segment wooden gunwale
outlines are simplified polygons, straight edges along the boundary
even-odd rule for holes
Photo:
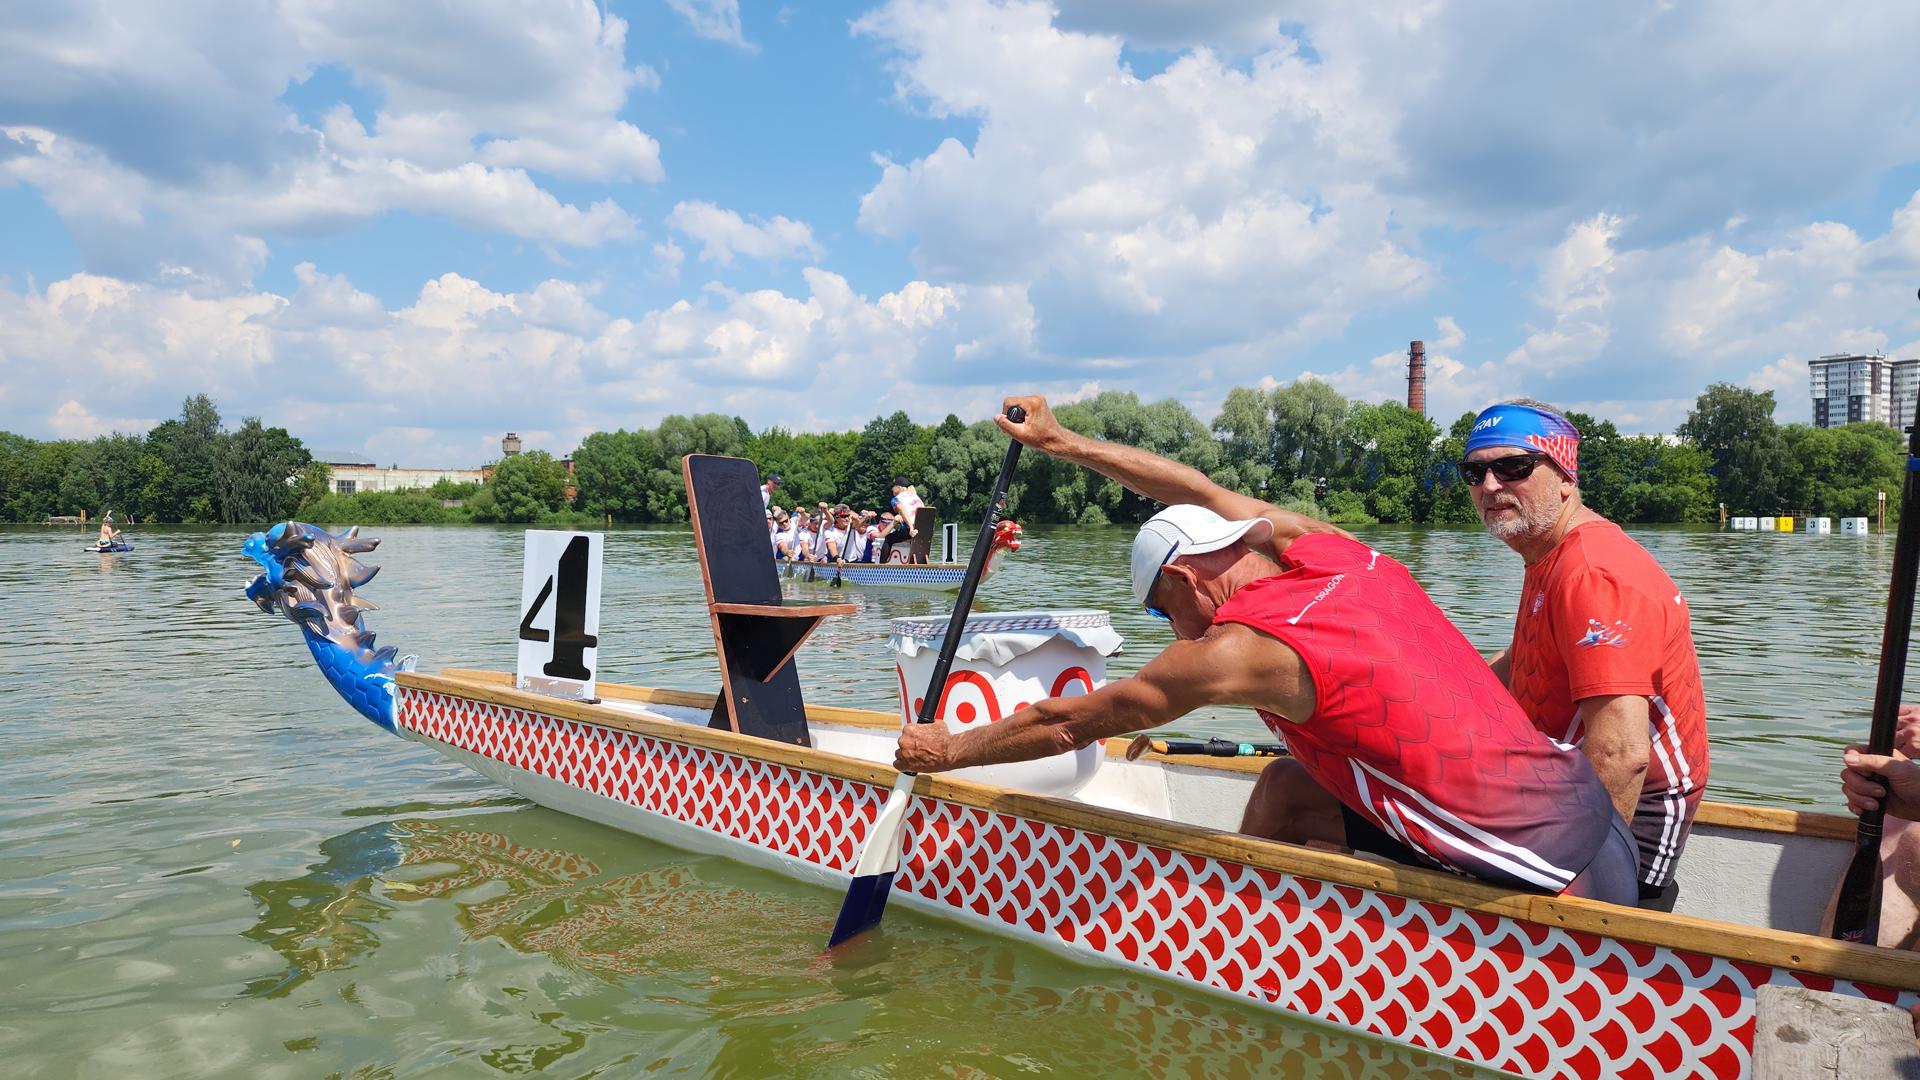
[[[1264,869],[1613,938],[1906,990],[1920,990],[1920,954],[1690,916],[1643,911],[1589,900],[1516,892],[1438,872],[1338,854],[935,775],[917,778],[916,795]],[[516,690],[505,673],[450,669],[436,675],[402,671],[395,680],[405,688],[466,698],[762,760],[887,788],[898,776],[889,766],[710,728],[635,715],[610,708]],[[715,695],[601,683],[597,693],[615,700],[711,708]],[[1786,832],[1800,818],[1825,816],[1733,806],[1736,826]],[[824,706],[809,706],[809,718],[829,723],[898,727],[898,719],[889,714]]]

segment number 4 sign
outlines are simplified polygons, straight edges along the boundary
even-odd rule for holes
[[[603,534],[531,530],[526,532],[516,682],[518,687],[580,699],[594,698],[599,622]]]

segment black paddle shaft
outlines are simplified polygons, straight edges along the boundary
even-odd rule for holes
[[[972,550],[956,603],[949,620],[929,685],[915,719],[916,723],[930,723],[936,718],[941,698],[991,546],[994,532],[1001,518],[1005,500],[1023,446],[1017,439],[1010,442],[994,486],[977,540]],[[1020,406],[1010,406],[1006,414],[1010,421],[1017,424],[1025,421],[1025,412]]]
[[[1884,625],[1868,752],[1882,757],[1892,752],[1903,690],[1915,598],[1916,577],[1920,577],[1920,486],[1915,473],[1920,467],[1920,403],[1916,404],[1913,426],[1908,428],[1908,453],[1900,503],[1892,571]],[[1879,806],[1860,815],[1854,855],[1845,874],[1836,908],[1833,936],[1838,939],[1874,943],[1878,932],[1881,875],[1879,857],[1885,799]],[[1874,778],[1891,791],[1884,777]]]

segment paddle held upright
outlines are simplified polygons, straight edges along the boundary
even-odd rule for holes
[[[1915,596],[1916,577],[1920,570],[1920,485],[1915,474],[1920,468],[1920,405],[1908,430],[1908,451],[1896,532],[1896,541],[1868,747],[1868,753],[1885,756],[1892,752],[1903,688]],[[1844,876],[1835,911],[1833,938],[1877,945],[1882,876],[1879,855],[1885,803],[1860,814],[1855,850]]]
[[[916,774],[901,772],[873,826],[853,872],[853,877],[828,944],[829,950],[867,931],[881,921],[901,855],[907,815]],[[937,718],[941,698],[992,543],[1022,446],[1016,439],[1008,447],[989,502],[930,680],[914,723],[931,723]],[[1025,412],[1018,406],[1011,406],[1006,415],[1015,423],[1024,422]]]

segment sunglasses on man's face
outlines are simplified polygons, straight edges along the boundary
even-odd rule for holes
[[[1150,600],[1153,596],[1164,573],[1164,567],[1178,555],[1180,549],[1176,543],[1163,559],[1161,564],[1150,584],[1147,595]],[[1150,604],[1146,604],[1143,609],[1151,616],[1166,621],[1170,621],[1170,615],[1162,609]]]
[[[1547,455],[1536,453],[1523,453],[1485,461],[1462,461],[1457,463],[1461,476],[1470,487],[1480,487],[1489,471],[1502,482],[1513,482],[1524,480],[1542,463],[1548,460]]]

